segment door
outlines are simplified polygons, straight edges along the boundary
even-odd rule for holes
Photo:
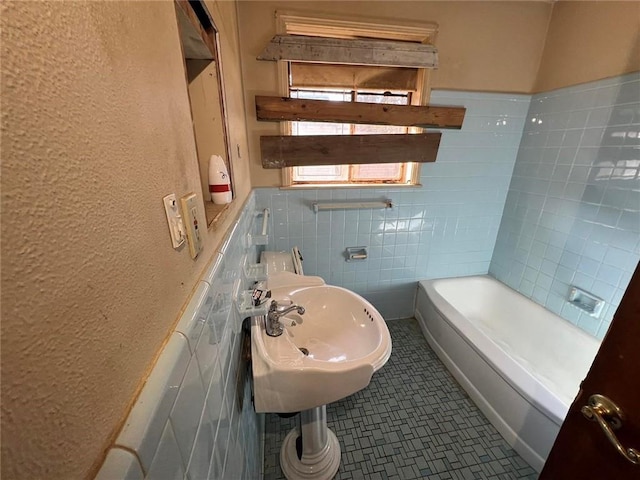
[[[624,416],[618,429],[612,430],[624,449],[633,448],[640,452],[640,264],[634,274],[587,376],[582,383],[580,391],[569,411],[540,476],[541,480],[565,480],[580,479],[609,480],[640,479],[640,465],[635,465],[618,452],[598,422],[587,419],[580,410],[588,404],[591,394],[602,394],[617,404]]]

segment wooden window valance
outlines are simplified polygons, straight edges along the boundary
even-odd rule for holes
[[[421,68],[437,68],[438,62],[437,49],[432,45],[391,40],[330,38],[310,36],[282,34],[274,36],[264,50],[256,59],[260,60],[323,63]]]

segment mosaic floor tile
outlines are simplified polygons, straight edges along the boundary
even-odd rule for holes
[[[506,479],[537,479],[537,474],[506,442],[478,409],[446,369],[428,345],[415,319],[388,321],[393,343],[393,352],[387,364],[374,375],[369,386],[356,394],[327,406],[328,425],[336,434],[342,448],[342,457],[336,480],[375,479],[380,480],[407,480],[416,479],[445,480]],[[279,480],[284,479],[279,463],[279,451],[285,436],[296,425],[297,417],[285,419],[270,413],[266,418],[264,480]]]

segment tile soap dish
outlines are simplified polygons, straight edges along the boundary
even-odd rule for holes
[[[591,316],[595,317],[599,317],[603,309],[605,302],[600,298],[575,286],[570,286],[568,301],[573,305],[582,310]]]

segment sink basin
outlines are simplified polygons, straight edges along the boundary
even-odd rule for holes
[[[326,285],[321,278],[294,275],[286,272],[269,279],[268,285],[272,293],[272,299],[285,304],[290,301],[305,308],[305,314],[290,313],[280,319],[284,327],[284,333],[277,337],[267,336],[263,317],[255,317],[252,326],[252,363],[254,382],[255,411],[284,413],[301,411],[318,407],[341,399],[367,387],[374,372],[385,364],[391,354],[391,340],[384,319],[370,303],[355,293],[341,287]]]

